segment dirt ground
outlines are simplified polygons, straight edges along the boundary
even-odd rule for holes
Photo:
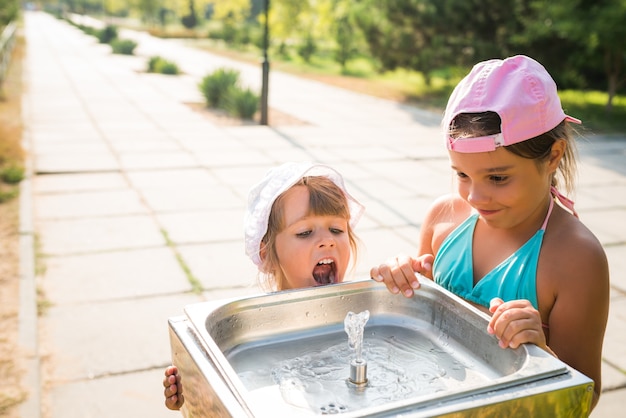
[[[0,203],[0,375],[3,381],[0,391],[0,417],[13,418],[19,417],[19,405],[26,397],[26,389],[21,386],[22,365],[25,357],[19,350],[18,343],[19,299],[20,276],[19,263],[19,198],[13,198]],[[22,132],[21,121],[21,96],[22,90],[21,75],[21,66],[24,50],[23,41],[19,36],[14,48],[9,70],[0,89],[0,167],[3,162],[18,161],[22,158],[21,139]],[[9,192],[18,186],[6,184],[0,181],[1,192]]]
[[[19,303],[19,256],[18,199],[0,204],[0,354],[0,374],[3,380],[2,388],[0,392],[0,416],[8,418],[15,418],[19,417],[17,405],[26,397],[25,390],[20,387],[21,370],[20,366],[22,357],[17,347]]]

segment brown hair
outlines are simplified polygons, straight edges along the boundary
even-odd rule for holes
[[[339,216],[347,220],[351,219],[348,201],[342,190],[329,178],[322,176],[307,176],[299,180],[294,186],[306,186],[309,192],[309,208],[310,214],[318,216]],[[275,246],[276,236],[285,228],[284,215],[284,191],[274,202],[269,216],[267,232],[261,242],[261,246],[267,249],[265,258],[262,260],[260,282],[263,289],[269,291],[274,291],[283,289],[285,285],[285,278],[280,268]],[[347,231],[352,252],[352,264],[356,264],[357,246],[357,238],[348,221]]]
[[[505,146],[506,150],[521,157],[535,160],[539,163],[546,161],[549,157],[552,145],[559,139],[563,139],[566,143],[565,152],[560,162],[557,172],[552,180],[552,185],[558,187],[561,179],[566,191],[570,195],[574,189],[576,174],[576,149],[575,142],[572,137],[572,129],[569,123],[563,121],[558,125],[549,131],[538,136],[512,145]],[[463,113],[456,116],[451,125],[449,133],[452,138],[467,138],[493,135],[501,132],[501,120],[498,114],[494,112],[484,112],[480,113]]]

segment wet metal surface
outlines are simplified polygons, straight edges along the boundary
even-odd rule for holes
[[[236,399],[249,416],[269,416],[279,412],[302,416],[337,413],[347,416],[384,416],[391,411],[413,411],[466,402],[462,409],[490,402],[495,393],[514,390],[522,397],[541,393],[540,381],[548,381],[559,390],[570,391],[569,387],[574,383],[576,409],[587,406],[590,399],[586,392],[591,385],[590,379],[575,373],[563,363],[534,346],[523,346],[515,350],[499,348],[496,339],[486,332],[487,316],[455,296],[426,280],[414,298],[409,299],[389,293],[384,286],[372,281],[362,281],[321,288],[291,291],[239,299],[198,303],[186,307],[188,331],[196,335],[196,342],[220,380],[208,382],[226,390],[219,396]],[[361,311],[370,310],[370,318],[364,330],[364,356],[369,366],[367,384],[357,387],[347,384],[350,371],[351,354],[343,327],[344,318],[349,311]],[[184,357],[184,347],[178,347],[172,351]],[[534,387],[534,393],[522,391],[525,384]],[[187,393],[186,398],[191,408],[195,402]]]

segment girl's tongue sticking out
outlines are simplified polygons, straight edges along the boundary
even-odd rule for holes
[[[323,285],[335,283],[336,278],[335,269],[335,264],[332,260],[324,259],[319,262],[313,269],[313,276],[315,280],[318,284]]]

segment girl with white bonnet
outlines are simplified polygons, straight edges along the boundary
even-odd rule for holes
[[[250,190],[244,223],[245,251],[259,271],[259,281],[262,289],[268,292],[327,285],[342,282],[349,267],[356,263],[357,239],[353,230],[364,210],[363,206],[347,192],[342,176],[329,166],[308,162],[289,162],[269,170],[263,179]],[[173,410],[179,410],[185,401],[176,366],[171,366],[166,369],[163,382],[166,407]]]

